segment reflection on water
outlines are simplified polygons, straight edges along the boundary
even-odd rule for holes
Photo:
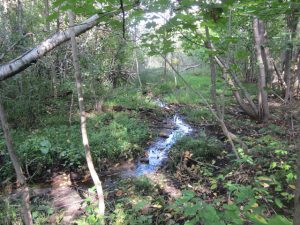
[[[179,115],[174,115],[173,120],[175,126],[171,130],[170,135],[166,138],[159,137],[147,150],[149,162],[147,163],[138,162],[134,170],[128,171],[122,171],[122,177],[135,176],[143,175],[149,173],[155,172],[163,163],[167,159],[169,150],[179,139],[188,134],[192,131],[192,128],[181,119]],[[162,108],[169,109],[167,105],[159,100],[156,100],[157,104]]]

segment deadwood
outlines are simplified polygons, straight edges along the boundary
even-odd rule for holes
[[[36,62],[40,58],[52,50],[56,47],[67,41],[71,39],[71,29],[70,28],[56,33],[44,41],[34,48],[26,52],[22,55],[7,63],[0,66],[0,81],[4,80],[17,74]],[[74,31],[76,37],[98,24],[99,19],[100,15],[94,15],[81,23],[74,26]]]

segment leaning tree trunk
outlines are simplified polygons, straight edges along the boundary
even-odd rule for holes
[[[7,63],[0,66],[0,81],[11,77],[24,70],[30,66],[34,63],[40,58],[61,44],[71,39],[71,28],[66,29],[68,30],[58,32],[53,35],[49,38],[42,42],[36,47],[26,52],[22,55]],[[75,37],[85,32],[93,27],[98,24],[99,15],[95,15],[79,24],[74,26]]]
[[[219,56],[215,55],[213,57],[214,60],[221,69],[223,78],[227,83],[231,89],[235,98],[237,102],[241,107],[247,115],[256,119],[258,118],[258,110],[252,99],[250,95],[239,79],[237,75],[236,75],[233,70],[232,72],[229,67]],[[210,42],[209,46],[206,41],[206,46],[207,48],[215,51],[215,49],[212,43]],[[242,96],[245,96],[245,101],[244,99]]]
[[[262,44],[263,36],[262,29],[263,22],[256,17],[255,17],[253,21],[253,26],[255,45],[256,54],[259,66],[258,87],[258,111],[259,119],[263,121],[267,121],[269,117],[269,110],[267,94],[266,89],[265,91],[266,85],[266,71],[265,65],[263,59],[262,50],[263,42]]]
[[[83,97],[82,85],[80,67],[79,65],[78,50],[77,46],[75,33],[74,28],[74,14],[70,11],[68,12],[69,20],[69,24],[71,28],[71,34],[70,32],[72,48],[73,62],[75,74],[76,84],[78,94],[78,98],[80,113],[81,123],[81,127],[82,139],[85,150],[85,154],[88,167],[90,173],[93,181],[96,187],[97,196],[98,196],[99,211],[99,215],[103,216],[105,212],[105,208],[103,191],[101,182],[96,171],[92,160],[92,156],[90,150],[89,142],[87,133],[86,120],[86,116]]]
[[[1,124],[5,139],[9,155],[16,173],[17,181],[18,185],[17,185],[22,197],[22,212],[24,223],[27,225],[31,225],[33,224],[32,217],[30,209],[30,198],[29,189],[26,183],[26,180],[21,167],[20,163],[13,147],[13,144],[12,139],[10,135],[8,123],[6,119],[5,113],[0,98],[0,118]]]

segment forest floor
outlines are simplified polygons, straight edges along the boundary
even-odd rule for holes
[[[297,131],[297,120],[292,113],[300,106],[299,102],[295,101],[292,106],[283,107],[281,100],[275,97],[270,99],[272,119],[266,124],[258,123],[244,114],[234,102],[229,91],[225,92],[225,121],[230,131],[239,136],[248,147],[249,153],[245,153],[238,146],[240,160],[236,159],[228,142],[206,106],[197,96],[190,92],[181,82],[175,87],[171,78],[164,82],[155,82],[143,77],[145,85],[143,91],[130,87],[116,90],[105,99],[100,112],[89,110],[89,128],[92,149],[99,151],[93,158],[104,186],[107,211],[106,224],[189,224],[198,224],[204,222],[208,224],[220,224],[224,223],[240,224],[250,221],[257,224],[268,224],[270,217],[279,214],[289,218],[275,217],[285,225],[292,216],[295,175],[294,167],[296,160],[295,135]],[[41,145],[45,149],[51,141],[51,150],[59,149],[59,160],[66,164],[58,166],[54,162],[46,167],[48,171],[31,180],[33,214],[36,224],[68,224],[72,222],[79,224],[98,224],[100,220],[96,215],[94,192],[86,166],[82,166],[82,160],[73,148],[80,145],[80,139],[73,138],[72,133],[78,134],[78,119],[75,112],[72,116],[73,125],[58,127],[59,121],[69,121],[70,95],[67,99],[68,104],[64,106],[64,118],[50,119],[54,114],[61,115],[60,110],[65,101],[49,108],[50,112],[42,122],[46,124],[52,123],[53,130],[33,129],[29,137],[31,142],[24,144],[20,141],[16,143],[23,147],[19,152],[29,146]],[[152,144],[164,129],[166,118],[170,118],[177,111],[194,130],[191,134],[181,139],[170,149],[168,160],[154,173],[141,176],[119,177],[120,172],[132,170],[138,161],[146,158],[145,149]],[[203,95],[209,99],[209,77],[190,74],[185,76],[189,83],[199,90],[203,91]],[[171,110],[160,109],[152,102],[153,98],[158,98],[169,104]],[[2,193],[13,193],[14,185],[12,181],[2,182]],[[5,198],[7,212],[15,203]],[[63,149],[56,147],[62,145],[70,150],[62,154]],[[12,132],[19,140],[25,140],[16,132]],[[45,162],[50,161],[51,155],[46,155]],[[32,173],[29,166],[28,175]],[[125,150],[120,151],[119,145]],[[254,95],[256,89],[251,89]],[[67,136],[61,136],[64,131]]]

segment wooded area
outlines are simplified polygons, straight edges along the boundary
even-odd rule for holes
[[[300,37],[299,32],[300,0],[197,0],[122,0],[118,1],[60,0],[1,0],[0,10],[0,117],[2,138],[0,142],[0,224],[195,224],[214,225],[237,224],[277,225],[300,224]]]

